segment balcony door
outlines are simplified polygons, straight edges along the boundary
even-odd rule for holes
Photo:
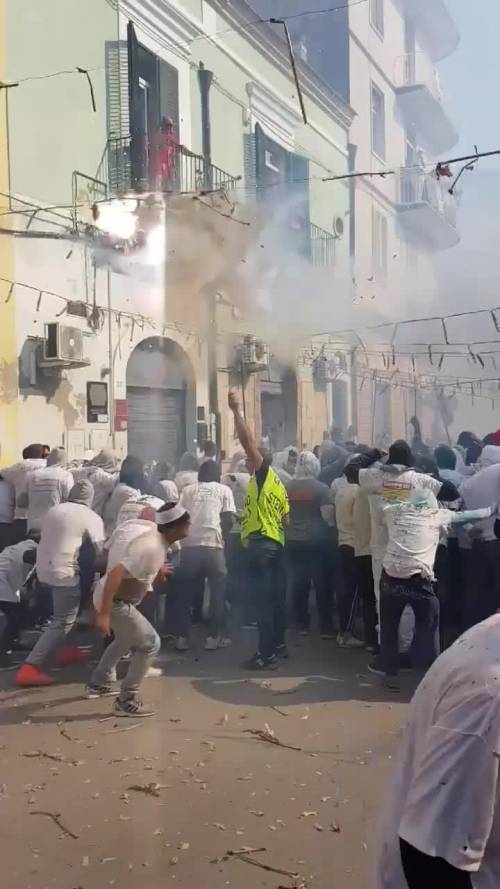
[[[133,23],[129,22],[127,28],[127,40],[128,58],[131,173],[132,187],[138,190],[151,190],[162,189],[163,185],[161,171],[163,154],[171,153],[164,144],[168,141],[178,143],[179,139],[179,102],[178,71],[139,43]]]

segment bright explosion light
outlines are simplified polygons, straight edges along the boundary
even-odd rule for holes
[[[166,235],[164,225],[157,225],[148,232],[146,241],[147,245],[147,260],[152,264],[157,265],[164,261],[166,249]]]
[[[116,239],[127,240],[133,237],[136,231],[137,223],[137,218],[135,214],[136,206],[136,201],[113,201],[115,202],[101,204],[99,208],[99,213],[96,223],[98,228]]]

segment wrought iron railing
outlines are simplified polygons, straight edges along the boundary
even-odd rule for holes
[[[402,169],[400,176],[400,205],[406,207],[421,203],[426,203],[442,216],[449,225],[456,228],[456,202],[454,197],[450,195],[447,189],[435,176],[424,171]]]
[[[331,233],[310,222],[310,232],[311,260],[314,265],[322,267],[332,266],[335,264],[336,252],[336,236]]]
[[[216,189],[231,189],[241,177],[232,176],[214,164],[206,163],[204,157],[193,152],[181,144],[171,143],[168,147],[165,163],[156,154],[150,144],[136,145],[130,135],[125,137],[109,137],[96,176],[97,180],[106,182],[111,196],[125,194],[133,190],[156,191],[176,193],[185,193]]]

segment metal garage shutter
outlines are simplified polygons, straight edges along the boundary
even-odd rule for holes
[[[128,417],[128,453],[146,461],[154,459],[168,460],[176,464],[180,456],[186,449],[185,414],[185,393],[181,390],[155,389],[143,387],[127,387]]]

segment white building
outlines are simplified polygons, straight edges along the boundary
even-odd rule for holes
[[[234,271],[250,247],[241,227],[200,206],[200,192],[223,186],[239,205],[244,194],[300,182],[299,213],[290,222],[288,232],[306,261],[330,267],[348,253],[349,239],[337,230],[348,211],[349,192],[344,182],[318,183],[323,175],[347,172],[351,109],[305,62],[298,64],[309,122],[302,121],[286,48],[270,26],[248,31],[241,26],[252,15],[246,3],[211,0],[93,0],[44,0],[42,11],[38,0],[0,0],[6,38],[0,63],[1,80],[13,86],[0,91],[0,166],[6,234],[0,236],[3,276],[0,291],[0,311],[3,369],[0,402],[3,463],[10,462],[30,440],[66,445],[71,457],[109,444],[147,459],[161,456],[176,459],[184,449],[194,449],[200,436],[216,433],[226,451],[234,445],[223,404],[234,361],[233,346],[249,326],[234,310],[242,277]],[[277,378],[243,374],[247,413],[262,430],[262,413],[279,418],[274,431],[278,445],[285,436],[312,444],[332,421],[323,388],[315,385],[310,366],[298,370],[280,365]],[[115,195],[132,194],[138,192],[137,226],[145,231],[145,247],[105,250],[96,242],[95,217]],[[167,222],[166,264],[159,258],[166,245],[158,233],[164,214]],[[263,219],[269,212],[261,202],[258,212]]]
[[[310,65],[352,108],[355,114],[350,130],[349,162],[351,172],[388,172],[388,176],[364,176],[350,180],[350,243],[353,290],[353,326],[371,320],[395,319],[426,314],[436,289],[433,256],[458,242],[455,199],[446,192],[450,182],[438,182],[431,166],[445,159],[459,138],[446,109],[445,85],[441,83],[436,65],[456,48],[460,36],[444,0],[369,0],[340,5],[334,12],[330,0],[317,0],[314,10],[325,10],[323,14],[302,15],[311,5],[305,0],[277,0],[273,5],[273,16],[287,15],[296,48]],[[368,441],[405,435],[407,421],[415,411],[415,398],[385,384],[352,382],[349,394],[347,380],[337,382],[332,414],[337,425],[345,428],[350,416],[360,440]],[[264,16],[267,5],[260,0],[250,0],[254,9]],[[357,349],[353,368],[365,366],[363,353]],[[383,368],[382,360],[371,354],[370,366]],[[409,370],[403,361],[399,363],[401,371]]]

